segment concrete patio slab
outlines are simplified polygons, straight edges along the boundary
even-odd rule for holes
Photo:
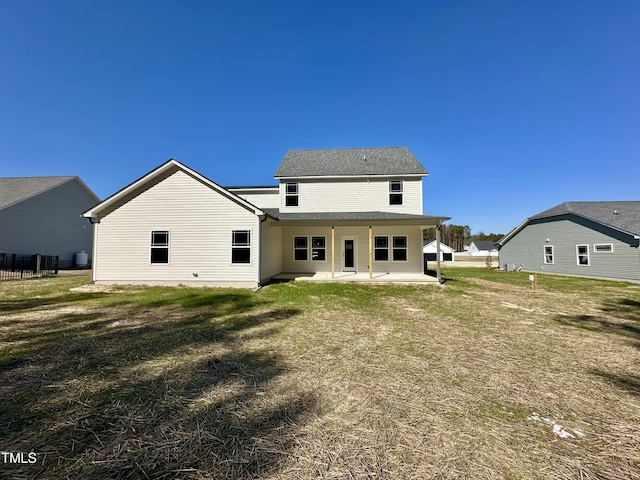
[[[273,280],[280,281],[294,280],[299,281],[324,282],[351,282],[374,283],[389,283],[412,284],[441,284],[436,277],[424,274],[398,273],[378,273],[374,272],[370,278],[369,273],[341,272],[336,272],[332,279],[331,272],[322,272],[318,273],[282,273],[273,277]]]

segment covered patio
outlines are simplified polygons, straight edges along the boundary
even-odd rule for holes
[[[282,272],[274,276],[274,280],[297,280],[323,282],[411,283],[416,284],[440,283],[440,261],[436,261],[434,276],[424,274],[423,249],[423,230],[430,227],[436,227],[436,246],[439,251],[440,241],[439,228],[446,217],[384,212],[344,212],[282,213],[275,211],[267,212],[278,220],[273,226],[282,228]]]

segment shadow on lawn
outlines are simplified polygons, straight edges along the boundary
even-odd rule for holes
[[[633,299],[624,298],[620,299],[607,301],[601,307],[603,314],[599,315],[560,315],[556,316],[556,321],[562,324],[605,333],[611,333],[621,335],[635,341],[640,341],[640,302]]]
[[[249,292],[221,291],[187,291],[160,289],[156,298],[112,302],[118,306],[98,307],[84,313],[63,313],[11,334],[21,353],[0,363],[0,434],[2,451],[38,453],[36,465],[4,465],[4,474],[36,478],[256,478],[273,472],[291,447],[293,436],[317,407],[314,395],[301,389],[278,388],[275,380],[286,371],[281,355],[263,346],[270,336],[280,331],[282,322],[299,314],[299,310],[272,308]]]
[[[606,301],[601,308],[603,315],[558,315],[555,320],[562,324],[597,332],[619,335],[630,341],[635,348],[640,349],[640,302],[634,299],[624,298]],[[600,369],[594,369],[591,373],[610,382],[621,390],[640,396],[640,376],[632,374],[623,374],[607,372]]]

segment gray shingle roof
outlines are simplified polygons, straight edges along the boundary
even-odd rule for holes
[[[472,242],[478,250],[485,250],[489,251],[493,250],[497,248],[495,243],[491,241],[481,240],[477,240],[479,241],[474,241]]]
[[[572,213],[576,214],[622,231],[636,235],[640,235],[640,201],[594,201],[592,202],[566,202],[531,217],[531,219],[536,219]]]
[[[429,216],[377,211],[371,212],[321,212],[299,213],[280,213],[278,209],[264,208],[263,210],[274,218],[283,221],[374,221],[378,220],[407,221],[422,221],[430,223],[448,220],[450,217]]]
[[[339,176],[376,175],[427,175],[428,173],[425,168],[406,147],[382,147],[376,148],[321,149],[317,150],[289,150],[275,173],[275,177]]]
[[[52,177],[24,177],[0,178],[0,209],[27,199],[40,193],[76,178],[72,176],[56,176]]]
[[[530,217],[504,237],[498,243],[502,246],[533,220],[540,219],[569,214],[574,214],[626,233],[635,236],[640,236],[640,201],[590,201],[585,202],[566,202],[549,209]]]

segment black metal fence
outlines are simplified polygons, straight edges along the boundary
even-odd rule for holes
[[[37,254],[35,255],[21,255],[0,253],[0,280],[4,280],[19,279],[54,275],[58,275],[58,256],[50,256]]]

